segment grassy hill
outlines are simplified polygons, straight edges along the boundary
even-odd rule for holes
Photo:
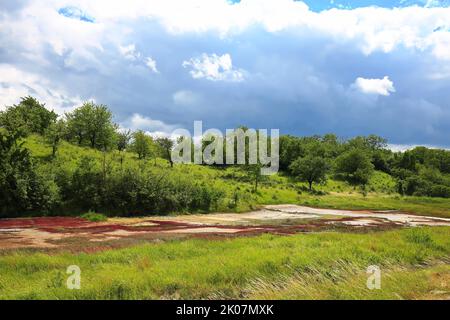
[[[403,197],[395,193],[396,184],[393,178],[388,174],[378,171],[373,174],[364,192],[358,186],[354,186],[344,181],[333,180],[331,175],[325,184],[316,185],[312,193],[308,192],[306,183],[299,182],[281,173],[268,177],[261,181],[257,193],[253,188],[253,182],[246,172],[237,167],[217,168],[209,166],[191,165],[176,165],[171,169],[167,161],[159,158],[153,159],[139,160],[135,154],[128,152],[119,153],[118,151],[104,153],[95,149],[77,146],[64,141],[60,145],[56,158],[51,157],[52,149],[40,135],[32,135],[25,139],[25,145],[44,171],[52,171],[52,167],[62,166],[69,172],[73,172],[84,157],[92,158],[100,169],[108,171],[130,168],[137,170],[148,170],[163,179],[167,178],[193,182],[220,191],[220,197],[214,207],[209,210],[228,212],[240,212],[256,208],[261,205],[287,203],[300,204],[309,206],[350,209],[401,210],[420,214],[444,217],[450,217],[450,199],[421,197]],[[80,214],[76,210],[72,213],[70,208],[63,208],[59,215]],[[149,211],[144,213],[150,215],[157,215],[162,213]]]

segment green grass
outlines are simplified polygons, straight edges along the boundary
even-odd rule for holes
[[[374,299],[425,298],[437,291],[448,290],[450,246],[450,227],[435,227],[418,229],[405,229],[364,234],[338,233],[331,232],[290,236],[266,235],[255,237],[220,240],[180,240],[149,244],[91,254],[56,253],[51,255],[26,251],[6,252],[0,255],[0,299],[149,299],[172,298],[200,299],[217,298],[261,298]],[[382,289],[370,291],[366,287],[368,265],[379,265],[382,273]],[[67,277],[66,270],[71,264],[81,267],[81,290],[68,290],[65,285]]]
[[[204,182],[223,192],[224,196],[220,200],[214,211],[229,212],[241,212],[251,210],[266,204],[299,204],[308,206],[346,209],[400,210],[423,215],[428,215],[440,217],[450,217],[450,199],[421,197],[402,197],[395,193],[395,182],[391,176],[382,172],[377,172],[372,176],[366,189],[368,193],[365,197],[359,188],[351,185],[343,181],[339,181],[329,178],[325,184],[314,186],[315,190],[322,191],[324,195],[313,195],[305,191],[308,184],[297,182],[288,177],[278,174],[269,177],[261,182],[258,193],[253,193],[253,185],[244,172],[236,167],[221,169],[208,166],[190,165],[176,165],[172,169],[164,159],[138,160],[136,154],[124,152],[124,166],[134,167],[147,166],[161,175],[168,173],[194,181]],[[42,166],[55,166],[60,164],[69,170],[74,170],[83,155],[95,158],[99,164],[106,162],[108,166],[119,168],[120,164],[119,152],[103,154],[102,152],[85,147],[79,147],[64,141],[62,142],[56,159],[51,160],[51,149],[40,136],[32,135],[26,139],[25,144]],[[238,199],[237,207],[233,205],[236,195]],[[157,212],[148,212],[149,215],[161,214]]]

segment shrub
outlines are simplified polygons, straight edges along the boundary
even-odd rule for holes
[[[81,218],[83,218],[92,222],[103,222],[107,220],[107,218],[105,215],[97,213],[91,211],[87,213],[86,213],[81,216]]]

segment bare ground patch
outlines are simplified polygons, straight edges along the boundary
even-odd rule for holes
[[[79,218],[55,217],[8,219],[0,220],[0,250],[20,249],[25,248],[54,249],[63,249],[79,251],[96,251],[110,248],[127,246],[146,241],[159,241],[169,239],[188,237],[230,237],[270,233],[284,235],[294,234],[300,232],[309,232],[327,230],[373,230],[411,226],[450,226],[450,219],[421,216],[392,211],[356,211],[313,208],[293,205],[271,205],[259,210],[241,214],[231,213],[202,214],[165,217],[127,218],[112,218],[105,222],[92,222]]]

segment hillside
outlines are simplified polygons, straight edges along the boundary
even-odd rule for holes
[[[219,168],[209,166],[189,165],[175,165],[172,169],[166,160],[159,158],[153,159],[139,160],[135,153],[114,151],[106,153],[87,147],[80,147],[62,140],[56,157],[52,158],[51,146],[46,143],[43,137],[35,134],[26,138],[24,146],[30,150],[33,157],[40,165],[41,171],[52,172],[54,168],[62,166],[68,173],[72,173],[76,170],[83,158],[93,158],[97,168],[108,172],[132,170],[149,170],[153,175],[162,179],[175,179],[177,183],[188,182],[215,190],[218,194],[217,202],[207,210],[202,209],[194,210],[200,212],[216,211],[225,212],[241,212],[255,208],[260,205],[290,203],[311,206],[347,209],[403,210],[420,214],[450,217],[450,199],[406,196],[402,197],[395,193],[396,183],[390,175],[380,171],[375,171],[371,177],[366,187],[366,192],[362,192],[360,187],[352,185],[344,181],[336,180],[330,175],[325,183],[316,185],[312,194],[307,189],[307,183],[298,181],[281,173],[268,177],[261,181],[257,192],[254,192],[252,180],[245,171],[237,167]],[[66,206],[59,209],[54,215],[72,215],[81,214],[80,210]],[[161,212],[149,210],[137,214],[154,215],[170,213],[182,213],[186,210],[181,211]],[[106,214],[123,215],[127,213],[115,211],[113,212],[101,212]]]

